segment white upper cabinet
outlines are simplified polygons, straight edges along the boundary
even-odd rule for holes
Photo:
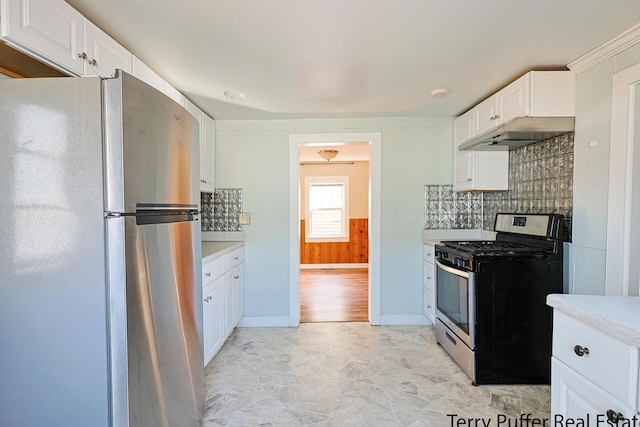
[[[64,1],[40,0],[1,0],[1,35],[9,44],[38,58],[55,68],[77,75],[83,75],[85,61],[80,56],[84,47],[83,36],[83,16]]]
[[[464,139],[458,141],[457,146],[471,139],[492,131],[516,118],[523,117],[575,117],[575,75],[570,71],[531,71],[481,102],[471,109],[473,123],[472,132]],[[463,120],[463,115],[456,120]]]
[[[104,77],[114,76],[116,68],[131,73],[132,67],[132,56],[130,52],[118,43],[107,34],[91,22],[85,19],[84,22],[84,49],[80,56],[82,58],[86,56],[83,75],[96,75]]]
[[[203,114],[204,118],[205,131],[204,140],[204,144],[201,144],[200,153],[200,163],[201,191],[208,192],[214,192],[215,190],[214,182],[215,140],[215,122],[212,118],[205,114]]]
[[[162,90],[165,95],[172,99],[179,104],[186,108],[186,102],[187,98],[170,84],[166,81],[164,81]]]
[[[164,80],[156,73],[149,67],[134,55],[132,57],[132,75],[144,82],[162,92],[164,85]]]
[[[215,124],[213,119],[200,110],[197,106],[187,99],[186,102],[186,109],[197,119],[199,124],[200,144],[200,190],[203,192],[214,192],[214,161],[215,139]]]
[[[487,152],[473,151],[461,151],[457,148],[472,135],[477,127],[475,123],[477,116],[477,111],[473,109],[454,120],[453,169],[453,191],[492,191],[508,189],[508,151]]]
[[[117,68],[131,72],[131,53],[62,0],[0,0],[2,8],[2,38],[10,45],[33,56],[57,69],[79,76],[89,75],[112,76]]]

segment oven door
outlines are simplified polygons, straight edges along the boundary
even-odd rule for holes
[[[438,260],[436,260],[436,316],[472,350],[475,348],[475,286],[474,273],[462,270],[443,264]]]

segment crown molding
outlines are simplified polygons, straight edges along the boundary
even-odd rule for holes
[[[640,23],[589,52],[577,59],[569,63],[567,67],[576,74],[578,74],[614,56],[620,52],[640,42]]]

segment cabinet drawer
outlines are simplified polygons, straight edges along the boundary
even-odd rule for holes
[[[223,275],[224,271],[224,257],[219,257],[215,259],[204,264],[202,270],[202,279],[203,287],[210,283],[217,278]]]
[[[635,406],[635,384],[631,384],[633,378],[634,382],[637,374],[637,349],[629,346],[574,319],[554,311],[553,356],[577,372],[629,406]]]
[[[243,247],[236,249],[225,256],[225,271],[230,269],[243,262],[244,262]]]
[[[424,260],[433,263],[434,261],[434,255],[435,249],[433,245],[423,244],[423,246]]]
[[[424,263],[424,269],[423,273],[424,277],[424,287],[431,292],[435,294],[435,268],[433,264],[425,261]]]

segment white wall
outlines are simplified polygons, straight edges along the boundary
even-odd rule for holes
[[[252,224],[245,227],[245,317],[272,318],[274,323],[288,324],[283,321],[289,316],[289,179],[288,170],[289,134],[357,132],[382,132],[381,243],[381,316],[417,316],[422,314],[422,233],[424,218],[424,184],[451,184],[452,169],[452,118],[375,118],[370,119],[313,119],[246,121],[217,120],[216,137],[216,185],[221,188],[243,188],[243,209],[252,214]]]
[[[570,248],[569,265],[570,292],[580,294],[604,294],[605,284],[606,235],[609,163],[609,154],[611,130],[612,81],[614,74],[640,62],[640,45],[635,45],[592,67],[577,75],[574,175],[573,243]],[[597,147],[590,147],[590,141],[597,141]]]

